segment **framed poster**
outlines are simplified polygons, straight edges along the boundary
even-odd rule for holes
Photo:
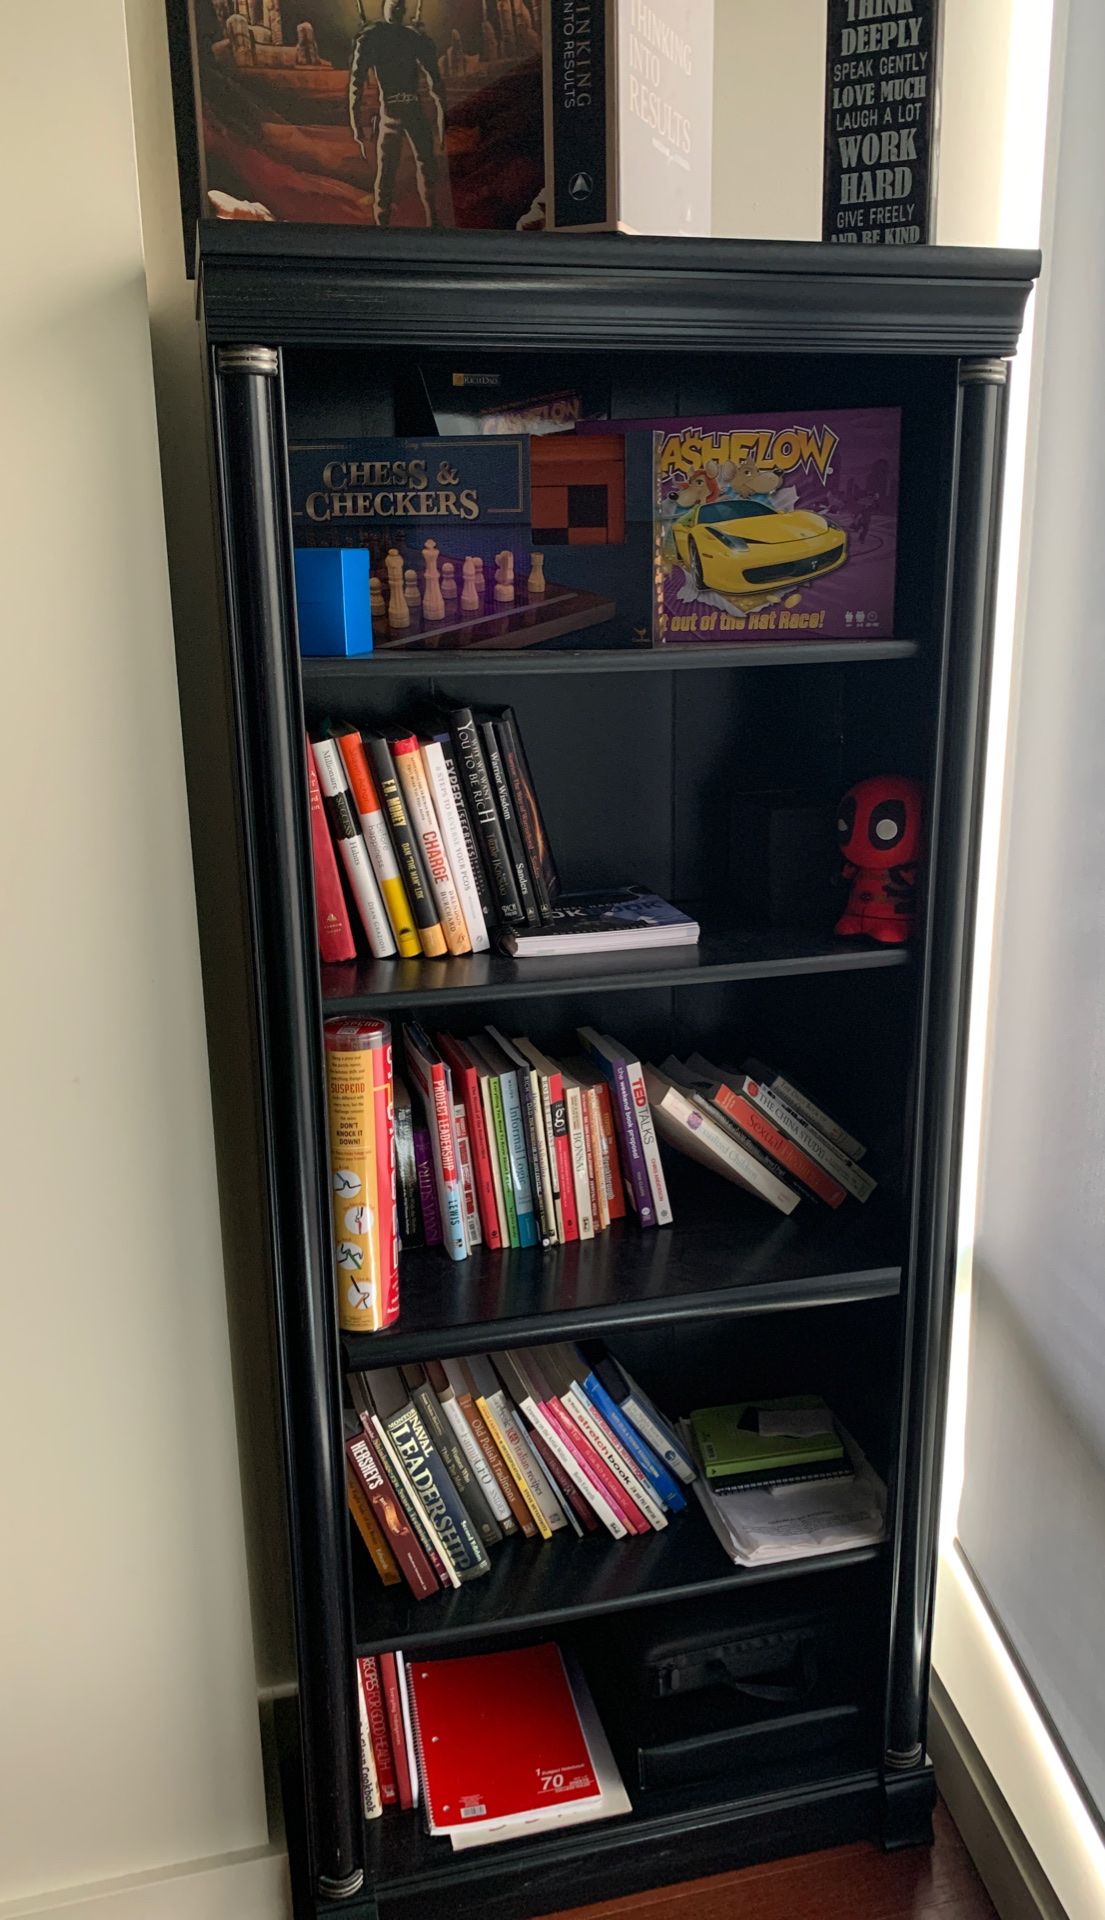
[[[920,244],[930,241],[934,225],[940,0],[828,0],[822,240],[839,244]]]

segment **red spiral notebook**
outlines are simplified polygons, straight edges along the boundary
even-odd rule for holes
[[[445,1660],[413,1660],[408,1665],[418,1755],[430,1832],[449,1835],[460,1846],[629,1811],[629,1804],[581,1674],[574,1667],[570,1678],[558,1646],[548,1643],[515,1651]]]

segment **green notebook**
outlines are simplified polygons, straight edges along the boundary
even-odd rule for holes
[[[695,1447],[706,1478],[715,1490],[739,1485],[825,1477],[851,1471],[829,1410],[817,1396],[792,1396],[779,1399],[698,1409],[689,1416]],[[784,1424],[788,1411],[797,1414],[796,1424],[809,1428],[823,1414],[826,1430],[793,1434],[759,1431],[759,1415],[773,1416],[772,1426]]]

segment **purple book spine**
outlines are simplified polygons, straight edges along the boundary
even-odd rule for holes
[[[430,1138],[426,1127],[415,1127],[413,1135],[414,1150],[426,1246],[440,1244],[444,1241],[438,1204]]]
[[[627,1070],[621,1061],[612,1061],[592,1050],[592,1058],[614,1090],[617,1131],[621,1139],[626,1173],[633,1190],[640,1226],[653,1227],[656,1221],[650,1184],[636,1123],[632,1089]]]

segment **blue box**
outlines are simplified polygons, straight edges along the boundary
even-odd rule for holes
[[[370,598],[370,553],[364,549],[322,548],[296,548],[294,555],[298,624],[301,655],[351,657],[369,655],[373,650]]]

